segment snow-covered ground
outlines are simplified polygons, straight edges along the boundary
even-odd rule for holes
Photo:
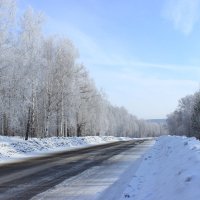
[[[56,138],[58,137],[53,137],[41,139],[34,138],[27,141],[19,137],[12,137],[0,136],[0,163],[10,162],[13,161],[17,159],[21,159],[29,157],[38,156],[43,154],[50,153],[57,151],[60,151],[73,148],[82,147],[90,145],[94,145],[109,142],[120,141],[125,140],[129,140],[130,138],[119,137],[107,136],[97,136],[75,137],[62,137]]]
[[[139,168],[135,174],[131,182],[127,184],[127,187],[122,196],[121,200],[129,199],[136,200],[196,200],[200,199],[200,188],[199,190],[200,182],[200,142],[194,138],[179,137],[173,136],[164,136],[159,138],[155,145],[147,153],[144,157],[142,162]]]

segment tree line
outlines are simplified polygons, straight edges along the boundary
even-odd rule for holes
[[[89,77],[88,72],[84,65],[78,62],[78,51],[71,41],[67,38],[51,36],[45,36],[42,30],[43,26],[43,15],[30,8],[28,8],[22,16],[16,18],[16,2],[13,0],[0,0],[0,131],[2,135],[15,136],[13,135],[23,136],[26,140],[30,137],[69,136],[102,135],[127,136],[133,137],[152,136],[159,135],[162,131],[160,125],[140,120],[130,114],[125,108],[113,106],[106,98],[104,93],[96,88],[93,80]]]
[[[177,109],[172,113],[167,116],[167,122],[169,133],[175,135],[183,135],[191,137],[193,136],[200,139],[200,91],[198,91],[192,95],[188,95],[180,99],[178,105]]]

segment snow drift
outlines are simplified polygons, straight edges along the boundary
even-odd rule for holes
[[[76,137],[67,137],[69,138],[63,137],[57,137],[45,138],[41,139],[35,138],[26,141],[19,137],[12,137],[0,136],[0,163],[4,163],[8,161],[11,161],[18,158],[23,158],[41,155],[41,154],[64,150],[76,147],[80,147],[82,146],[99,144],[108,142],[112,142],[116,141],[127,140],[131,138],[107,136],[98,136]]]
[[[200,199],[200,192],[199,188],[200,182],[200,142],[194,138],[179,137],[173,136],[164,136],[160,137],[152,149],[145,155],[141,165],[137,172],[134,176],[131,182],[124,193],[122,199],[152,200],[195,200]]]

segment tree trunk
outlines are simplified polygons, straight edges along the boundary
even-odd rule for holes
[[[64,129],[63,127],[64,131],[64,137],[66,137],[66,122],[64,122]]]
[[[56,134],[58,138],[59,136],[59,130],[60,132],[59,128],[60,130],[59,126],[60,128],[59,123],[59,114],[58,105],[57,108],[57,114],[56,118],[57,116],[56,121]]]
[[[31,116],[31,110],[29,106],[28,115],[27,128],[26,129],[25,140],[28,140],[30,131],[30,124],[31,118],[30,120]]]
[[[3,135],[8,136],[8,121],[6,113],[4,113],[3,116],[3,120],[2,124],[3,128]]]
[[[48,137],[49,135],[49,118],[48,113],[46,117],[45,130],[45,137]]]
[[[77,124],[77,137],[81,137],[81,125]]]

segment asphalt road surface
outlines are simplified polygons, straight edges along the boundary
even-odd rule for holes
[[[31,159],[21,162],[10,164],[0,166],[0,199],[5,200],[11,199],[16,200],[23,200],[30,199],[36,195],[45,191],[57,185],[65,180],[77,175],[92,167],[99,166],[105,161],[129,149],[134,149],[135,146],[144,142],[146,140],[139,140],[135,141],[123,141],[105,144],[68,151],[65,151],[58,153],[53,154],[39,158],[35,158]]]

